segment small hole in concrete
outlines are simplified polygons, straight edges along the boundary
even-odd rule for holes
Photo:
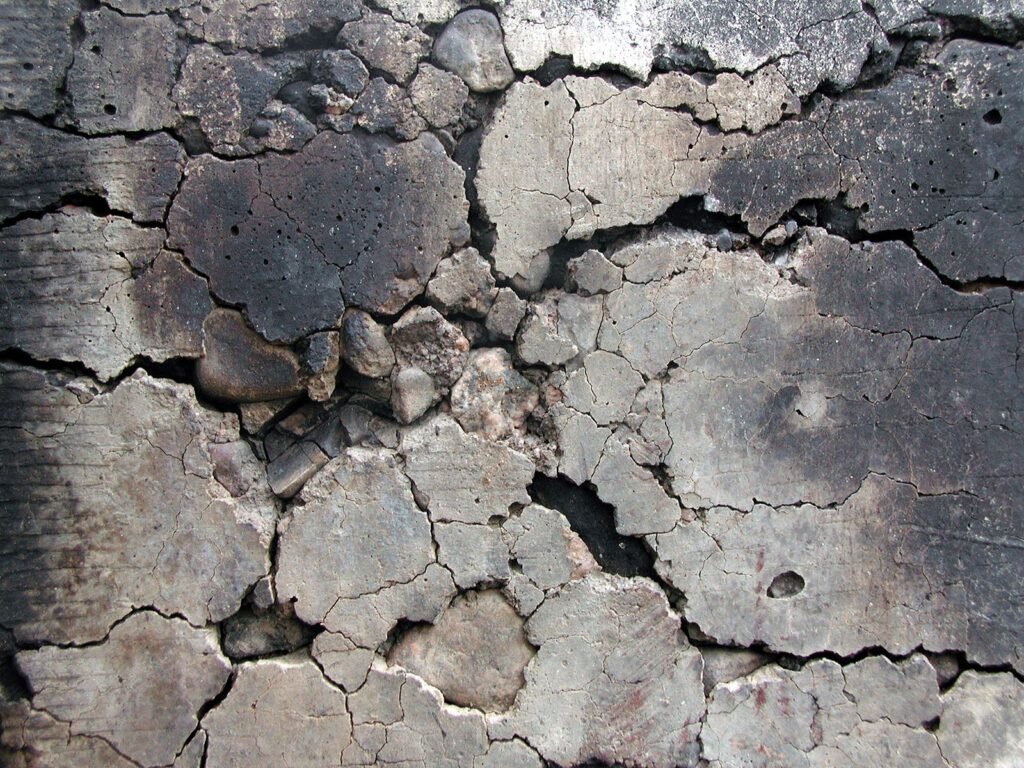
[[[805,581],[802,576],[795,572],[791,571],[787,571],[774,578],[767,590],[767,596],[773,598],[787,598],[792,597],[802,592],[805,586]]]
[[[1002,123],[1002,116],[1000,110],[996,109],[991,109],[983,115],[983,121],[990,125],[996,125]]]
[[[107,115],[115,115],[117,111],[116,105],[108,104],[104,105],[103,110]]]

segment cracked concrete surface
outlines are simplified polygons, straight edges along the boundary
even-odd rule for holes
[[[1024,766],[1024,500],[1021,107],[1023,5],[1017,0],[900,0],[500,2],[480,9],[447,0],[37,0],[0,0],[0,457],[0,764],[28,768],[283,766],[742,768]]]

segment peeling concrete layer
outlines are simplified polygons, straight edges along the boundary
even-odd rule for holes
[[[100,0],[0,1],[0,457],[0,764],[28,768],[289,766],[736,768],[979,767],[1024,764],[1022,336],[1021,0],[802,0],[774,3],[506,0],[478,9],[453,0]]]

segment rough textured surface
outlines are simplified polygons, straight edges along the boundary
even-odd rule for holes
[[[0,0],[0,718],[0,765],[18,768],[388,767],[401,768],[911,768],[1018,767],[1022,763],[1024,378],[1021,95],[1022,0],[502,1],[478,8],[463,0]]]

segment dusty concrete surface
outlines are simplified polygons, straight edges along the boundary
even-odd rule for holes
[[[507,0],[482,8],[458,0],[0,0],[0,642],[0,765],[151,768],[377,766],[709,768],[1024,767],[1024,163],[1024,6],[1017,0],[806,0],[764,3]]]

